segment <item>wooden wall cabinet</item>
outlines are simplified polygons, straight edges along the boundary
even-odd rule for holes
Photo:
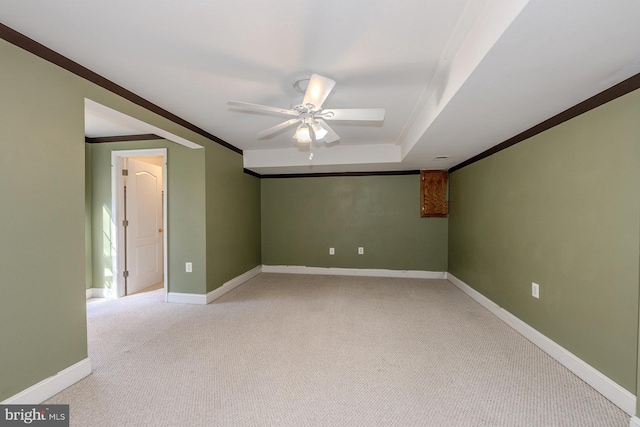
[[[420,184],[421,202],[421,217],[447,217],[448,213],[448,203],[446,199],[447,193],[448,172],[440,170],[422,170],[420,173],[421,186]]]

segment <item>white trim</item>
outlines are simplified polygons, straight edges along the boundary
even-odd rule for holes
[[[221,286],[206,294],[193,294],[187,293],[169,292],[167,302],[174,303],[204,305],[208,304],[235,288],[256,276],[262,272],[262,266],[259,265],[252,269],[226,282]]]
[[[2,402],[2,404],[39,404],[91,374],[92,370],[90,358],[86,358],[78,362],[61,371],[55,375],[45,379],[15,395]]]
[[[88,288],[90,289],[86,289],[86,297],[87,299],[94,298],[105,298],[107,297],[105,288]]]
[[[267,273],[305,274],[320,275],[362,276],[375,277],[413,278],[432,279],[446,279],[446,272],[439,272],[415,270],[398,270],[376,269],[364,269],[346,268],[291,266],[286,265],[272,266],[262,265],[262,272]]]
[[[207,305],[207,295],[205,294],[177,293],[179,292],[169,292],[167,296],[166,302],[171,303],[190,304],[203,305]]]
[[[585,362],[552,340],[499,306],[450,273],[447,273],[447,279],[456,286],[526,338],[572,372],[629,415],[635,415],[636,409],[636,397],[631,393],[596,369]]]
[[[262,272],[262,267],[260,265],[228,281],[221,286],[208,293],[206,297],[206,303],[208,304],[217,299],[242,284],[253,278]]]
[[[118,155],[116,151],[111,151],[111,202],[112,206],[111,215],[111,246],[112,268],[111,276],[112,280],[110,298],[118,298],[124,296],[124,282],[120,277],[122,273],[120,266],[124,269],[124,240],[122,232],[122,227],[117,225],[118,221],[122,221],[124,217],[124,212],[123,203],[117,202],[123,198],[123,179],[122,174],[117,172],[123,169],[124,165],[123,156]]]
[[[640,427],[640,418],[636,417],[637,416],[632,416],[630,420],[630,427]]]

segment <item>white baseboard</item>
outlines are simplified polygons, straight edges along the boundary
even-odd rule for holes
[[[228,292],[242,284],[253,278],[262,272],[262,267],[260,265],[226,282],[218,288],[210,292],[206,296],[206,302],[207,304],[219,298]]]
[[[86,289],[86,299],[95,298],[104,298],[106,297],[106,293],[104,288],[88,288],[90,289]]]
[[[230,291],[238,286],[254,277],[262,272],[262,266],[258,266],[226,282],[218,288],[206,294],[195,294],[171,292],[168,293],[167,302],[172,303],[195,304],[202,305],[206,305]]]
[[[456,286],[522,335],[572,372],[629,415],[635,415],[636,409],[636,397],[621,386],[558,344],[496,304],[453,275],[448,272],[447,279]]]
[[[445,279],[447,273],[413,270],[358,269],[293,266],[268,266],[262,265],[254,268],[232,279],[205,295],[201,294],[194,294],[171,292],[168,293],[167,302],[173,303],[196,304],[203,305],[208,304],[245,282],[256,276],[262,272],[269,273],[303,274],[326,275],[333,275],[356,276],[412,278],[437,279]]]
[[[632,416],[630,420],[630,427],[640,427],[640,418],[636,417],[637,416]]]
[[[200,305],[207,305],[207,298],[206,294],[195,294],[172,292],[167,293],[167,302],[170,303],[193,304]]]
[[[45,379],[23,391],[0,403],[5,404],[39,404],[91,374],[92,370],[90,358],[86,358],[61,371],[55,375]]]
[[[335,268],[295,266],[284,265],[274,266],[262,265],[262,272],[269,273],[304,274],[321,275],[363,276],[374,277],[414,278],[433,279],[446,279],[446,272],[438,272],[415,270],[398,270],[376,269]]]

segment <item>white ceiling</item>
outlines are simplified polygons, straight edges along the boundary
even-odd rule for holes
[[[640,2],[636,0],[409,0],[394,2],[382,0],[274,0],[214,1],[132,0],[88,1],[66,0],[0,0],[1,22],[243,150],[245,167],[261,174],[280,173],[445,169],[460,163],[631,76],[640,72]],[[384,123],[331,122],[341,141],[328,147],[318,146],[311,162],[306,149],[297,148],[292,137],[295,127],[265,140],[255,134],[288,118],[276,115],[247,112],[226,105],[232,100],[289,108],[299,95],[290,84],[297,78],[314,72],[338,81],[324,106],[330,108],[386,108]],[[130,134],[131,127],[112,128],[107,121],[87,119],[87,137]],[[434,160],[437,155],[450,155],[446,160]]]
[[[107,136],[121,136],[138,135],[142,133],[140,130],[129,127],[110,119],[110,118],[99,115],[90,110],[85,110],[85,136],[91,138]]]

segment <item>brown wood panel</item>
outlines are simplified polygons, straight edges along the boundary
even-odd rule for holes
[[[421,194],[421,217],[447,217],[448,213],[448,202],[446,199],[448,176],[448,172],[440,170],[424,170],[420,172],[421,180],[420,190]]]

